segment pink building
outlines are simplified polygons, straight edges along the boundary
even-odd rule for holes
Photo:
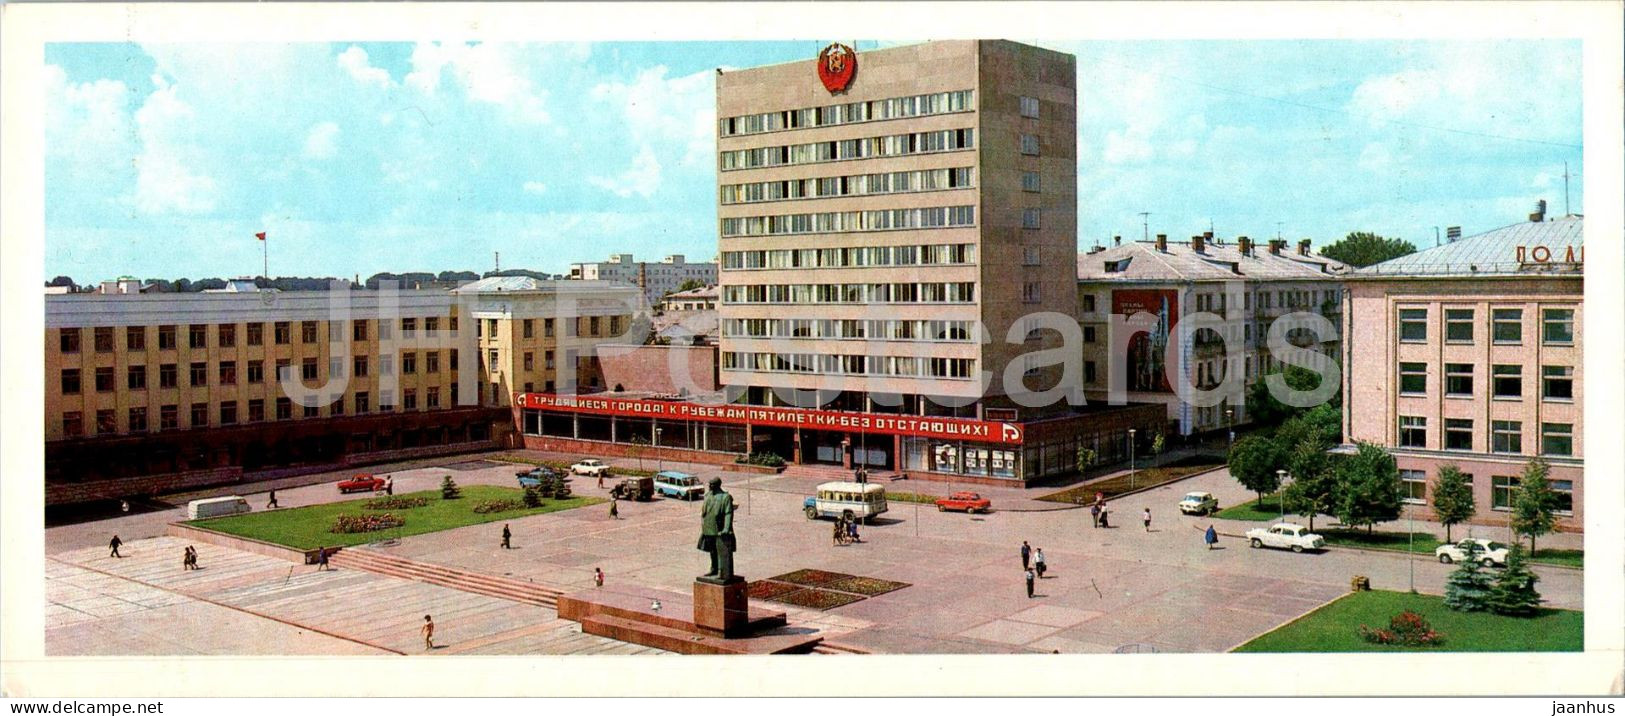
[[[1543,205],[1529,220],[1359,270],[1347,277],[1344,432],[1348,440],[1381,444],[1396,456],[1410,507],[1418,518],[1431,518],[1431,491],[1441,465],[1454,464],[1471,477],[1477,511],[1474,524],[1506,525],[1512,496],[1525,463],[1538,455],[1550,465],[1550,484],[1561,496],[1558,529],[1580,531],[1583,524],[1583,368],[1579,328],[1583,319],[1583,219],[1573,215],[1546,221]]]

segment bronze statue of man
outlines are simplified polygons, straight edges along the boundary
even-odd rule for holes
[[[712,478],[708,485],[708,493],[703,503],[701,512],[702,530],[697,549],[707,551],[710,555],[710,571],[700,579],[722,583],[726,583],[734,578],[733,555],[736,549],[736,542],[733,530],[733,515],[735,508],[732,496],[723,490],[720,478]]]

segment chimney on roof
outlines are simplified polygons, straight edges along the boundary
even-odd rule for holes
[[[1529,214],[1529,221],[1537,223],[1544,221],[1547,207],[1546,201],[1543,199],[1537,201],[1535,213]]]
[[[1167,252],[1167,234],[1158,234],[1156,237],[1156,244],[1155,244],[1157,251],[1165,253]]]
[[[1121,236],[1113,236],[1114,246],[1121,246]]]
[[[1310,256],[1310,250],[1311,240],[1307,238],[1299,240],[1297,246],[1299,255],[1304,256]]]
[[[1452,226],[1446,228],[1446,243],[1453,243],[1461,238],[1461,226]]]
[[[1210,237],[1210,233],[1206,233],[1207,234],[1193,236],[1191,240],[1191,245],[1194,252],[1201,253],[1205,253],[1205,240]]]
[[[1204,239],[1208,240],[1212,240],[1214,236],[1214,232],[1210,230],[1209,231],[1205,231],[1202,235]]]
[[[1272,254],[1279,255],[1286,242],[1280,239],[1273,239],[1269,241],[1269,252]]]
[[[1090,249],[1088,253],[1092,255],[1092,254],[1099,253],[1105,251],[1105,247],[1097,244]]]
[[[1239,252],[1244,256],[1252,256],[1252,242],[1247,236],[1240,236],[1237,240],[1238,242]]]

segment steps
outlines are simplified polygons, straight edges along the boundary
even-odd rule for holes
[[[837,642],[831,642],[826,640],[821,642],[812,649],[811,653],[821,655],[850,655],[869,654],[870,652],[858,647]]]
[[[364,548],[346,548],[329,557],[333,567],[346,568],[437,585],[461,591],[554,609],[562,591],[530,582],[411,560]]]

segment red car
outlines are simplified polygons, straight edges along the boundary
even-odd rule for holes
[[[375,476],[366,474],[361,474],[337,483],[340,494],[358,491],[375,491],[383,489],[386,480]]]
[[[990,509],[991,503],[989,499],[985,498],[974,492],[963,491],[952,493],[949,497],[940,499],[934,502],[939,511],[958,510],[970,513],[980,512],[985,513]]]

